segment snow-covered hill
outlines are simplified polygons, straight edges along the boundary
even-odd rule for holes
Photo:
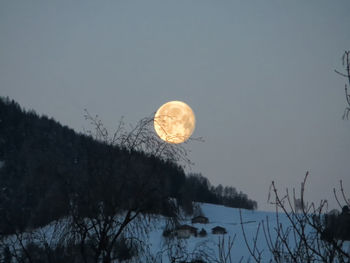
[[[219,250],[218,245],[220,240],[224,239],[226,252],[227,252],[229,239],[234,239],[234,243],[231,250],[231,254],[232,262],[238,262],[243,257],[245,262],[250,256],[249,252],[244,240],[241,224],[240,214],[240,210],[236,208],[232,208],[223,206],[204,203],[200,205],[204,215],[210,220],[208,224],[191,224],[191,217],[181,223],[196,227],[199,232],[202,228],[207,231],[207,236],[203,237],[196,237],[192,235],[188,239],[184,239],[181,241],[185,244],[184,248],[188,251],[186,252],[190,254],[200,249],[206,249],[208,253],[212,254],[213,258],[219,258]],[[243,225],[247,239],[252,246],[253,240],[258,229],[258,226],[264,219],[265,223],[268,217],[271,228],[274,227],[276,223],[276,214],[272,212],[266,212],[246,210],[242,209],[241,212]],[[150,234],[150,242],[152,245],[152,252],[155,253],[164,245],[164,239],[162,236],[163,229],[165,228],[165,221],[156,227]],[[265,238],[262,231],[261,226],[257,241],[257,246],[260,250],[264,250],[263,254],[267,262],[270,255]],[[224,227],[227,232],[225,235],[212,234],[212,228],[217,226]],[[284,225],[288,225],[288,221],[284,215],[279,214],[279,222]],[[162,259],[167,262],[166,254]],[[273,233],[271,237],[275,237]]]
[[[266,222],[269,222],[271,238],[272,243],[275,240],[276,234],[274,230],[277,224],[282,224],[285,230],[290,224],[287,217],[282,213],[278,213],[278,222],[276,213],[272,212],[253,211],[226,207],[224,206],[203,203],[199,205],[203,213],[210,221],[206,224],[191,224],[191,217],[185,218],[181,223],[197,228],[198,232],[203,228],[208,234],[203,237],[191,235],[189,238],[180,238],[174,237],[170,240],[163,236],[163,232],[166,227],[167,221],[164,217],[155,216],[154,222],[151,222],[148,235],[144,236],[144,244],[148,244],[147,252],[145,256],[141,256],[141,262],[157,262],[168,263],[172,262],[170,258],[175,255],[184,257],[180,259],[189,262],[197,257],[195,256],[199,254],[207,256],[206,262],[224,262],[226,261],[215,261],[220,258],[220,253],[227,255],[229,252],[233,262],[248,262],[251,257],[243,235],[241,221],[243,223],[246,239],[253,250],[254,240],[260,224],[260,229],[259,234],[256,240],[256,245],[261,254],[262,258],[261,262],[270,262],[272,255],[270,251],[261,224],[263,221],[267,232]],[[69,219],[64,219],[58,222],[54,222],[42,228],[32,231],[30,237],[28,241],[26,235],[22,235],[24,245],[29,241],[43,245],[42,241],[45,240],[49,246],[54,246],[58,242],[62,242],[62,239],[58,239],[55,231],[59,231],[67,225]],[[20,245],[16,236],[7,237],[7,241],[15,247],[20,248]],[[227,233],[218,235],[212,233],[212,228],[217,226],[225,228]],[[233,246],[229,250],[229,241],[234,240]],[[345,243],[350,253],[350,242]],[[127,262],[140,262],[140,258],[136,259]],[[281,259],[281,262],[289,262],[289,259]],[[224,249],[219,248],[220,241]],[[136,227],[135,224],[130,227]]]
[[[245,241],[242,229],[242,222],[246,238],[251,250],[254,250],[254,242],[257,248],[261,253],[261,262],[273,262],[273,256],[268,246],[267,238],[273,243],[276,241],[277,232],[275,231],[277,224],[282,226],[285,232],[292,225],[284,213],[267,212],[259,211],[254,211],[227,207],[219,205],[207,204],[199,204],[204,214],[209,220],[209,224],[191,224],[191,219],[184,220],[183,224],[187,224],[197,228],[199,232],[203,227],[207,233],[206,237],[192,236],[182,241],[186,244],[182,247],[189,253],[203,250],[211,255],[213,259],[220,259],[220,254],[219,243],[224,240],[224,254],[228,254],[228,241],[234,239],[233,245],[230,251],[230,255],[233,262],[255,262],[252,258]],[[162,232],[164,225],[160,224],[150,235],[150,241],[152,244],[152,250],[155,254],[165,241],[162,237]],[[217,226],[224,227],[228,233],[222,235],[212,234],[212,228]],[[282,263],[292,262],[286,250],[280,256],[279,262]],[[288,245],[291,249],[295,245],[294,234],[290,232]],[[350,254],[350,241],[345,241],[343,245],[345,251]],[[264,224],[265,232],[270,232],[269,236],[265,236],[262,224]],[[163,255],[163,262],[169,262],[169,259]],[[309,227],[304,230],[308,233],[312,232]],[[218,261],[221,262],[231,262],[231,261]],[[208,262],[214,262],[209,260]]]

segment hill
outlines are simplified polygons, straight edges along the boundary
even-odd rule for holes
[[[219,252],[218,243],[224,239],[226,253],[227,251],[227,241],[234,239],[234,243],[231,249],[230,254],[233,262],[238,262],[243,256],[245,262],[251,258],[243,239],[240,221],[239,209],[204,203],[195,203],[209,220],[208,224],[192,224],[190,216],[185,217],[179,222],[198,229],[198,233],[202,228],[208,233],[204,236],[196,235],[198,236],[191,235],[187,238],[180,238],[176,237],[170,238],[164,237],[164,231],[168,226],[169,221],[165,216],[155,216],[152,220],[156,223],[149,225],[147,236],[139,237],[143,239],[142,243],[143,249],[138,251],[139,254],[135,261],[125,258],[125,261],[121,259],[112,262],[159,262],[167,263],[173,262],[169,259],[176,254],[177,258],[176,262],[192,262],[198,255],[208,259],[204,262],[216,262],[219,258]],[[68,218],[64,218],[58,221],[52,222],[45,226],[26,233],[21,236],[24,246],[28,246],[32,244],[28,250],[31,255],[37,255],[32,259],[45,259],[44,252],[47,247],[43,246],[42,243],[48,242],[48,246],[53,250],[63,244],[61,237],[62,231],[69,222]],[[254,238],[259,223],[269,217],[271,226],[276,225],[276,215],[272,212],[263,212],[243,209],[241,211],[247,237],[250,241]],[[259,235],[258,244],[258,248],[264,250],[264,262],[268,262],[272,255],[269,253],[268,248],[263,235]],[[5,239],[4,244],[8,244],[12,251],[14,247],[21,251],[21,246],[15,236],[10,236]],[[211,229],[217,226],[225,228],[227,234],[213,234]],[[278,222],[286,227],[290,224],[285,216],[281,214]],[[76,260],[73,262],[80,262],[77,255],[70,255]],[[52,262],[60,262],[64,259],[52,259]],[[137,223],[132,223],[132,227],[137,227]],[[60,258],[56,254],[55,257]]]
[[[184,170],[175,162],[166,158],[161,158],[136,150],[99,141],[86,134],[80,134],[69,128],[46,116],[39,116],[33,110],[27,111],[21,108],[19,104],[6,98],[0,98],[0,211],[4,216],[0,217],[0,233],[6,234],[42,226],[54,220],[64,217],[73,209],[72,204],[79,205],[79,213],[86,215],[97,212],[102,201],[109,210],[116,207],[121,211],[133,207],[138,207],[144,212],[160,213],[166,215],[172,215],[175,204],[169,201],[169,197],[175,198],[181,206],[187,207],[187,211],[192,212],[192,201],[219,203],[252,209],[256,209],[256,203],[242,193],[238,193],[231,187],[226,191],[216,192],[216,188],[212,187],[206,178],[198,174],[186,176]]]
[[[186,238],[172,237],[174,238],[164,237],[164,231],[168,226],[168,219],[162,215],[152,219],[157,223],[149,228],[148,233],[143,240],[143,249],[138,251],[139,255],[133,259],[133,255],[126,254],[125,261],[122,259],[113,262],[157,262],[170,263],[173,256],[177,257],[175,262],[255,262],[250,253],[244,240],[244,236],[241,227],[241,222],[243,223],[246,239],[252,249],[257,231],[260,231],[255,243],[257,248],[261,253],[261,262],[274,262],[279,258],[275,258],[263,233],[261,225],[263,223],[266,227],[268,222],[269,228],[269,238],[273,242],[277,241],[278,232],[276,231],[277,225],[286,229],[291,229],[292,226],[286,214],[280,213],[257,211],[225,207],[221,205],[216,205],[204,203],[197,204],[209,221],[207,224],[191,223],[191,217],[185,217],[181,222],[181,224],[196,228],[198,233],[205,231],[205,235],[195,235],[191,234]],[[57,234],[57,229],[62,229],[65,224],[67,224],[67,220],[63,219],[58,222],[54,222],[34,231],[32,234],[27,236],[29,239],[24,238],[24,243],[33,242],[36,246],[32,245],[31,254],[35,251],[43,252],[48,248],[42,245],[43,240],[50,241],[49,246],[53,252],[55,247],[59,247],[62,243]],[[283,250],[283,244],[274,244],[280,249],[281,255],[280,262],[291,262],[291,257],[287,250]],[[11,248],[16,247],[21,250],[20,245],[13,235],[4,242],[10,244],[16,244]],[[212,233],[212,229],[218,226],[225,228],[226,234],[216,234]],[[344,251],[350,252],[350,241],[346,241],[343,245]],[[290,247],[298,253],[298,249],[295,245],[293,237],[290,241]],[[312,232],[309,228],[306,232],[312,236]],[[206,261],[195,261],[200,258]],[[38,254],[36,258],[44,258]],[[71,255],[71,257],[77,260],[76,256]],[[133,251],[129,246],[128,251]],[[226,261],[221,257],[226,256]],[[62,262],[58,261],[52,260],[52,262]]]

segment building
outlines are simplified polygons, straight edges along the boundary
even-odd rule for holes
[[[193,218],[192,219],[192,224],[196,223],[205,224],[209,223],[209,221],[207,217],[203,216],[197,216]]]
[[[180,225],[176,230],[176,236],[179,238],[189,238],[191,235],[196,236],[197,236],[197,228],[187,225]]]
[[[212,234],[226,234],[227,232],[225,228],[219,226],[215,226],[217,227],[212,228]]]

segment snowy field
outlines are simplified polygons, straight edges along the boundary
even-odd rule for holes
[[[191,224],[191,217],[184,219],[180,224],[186,224],[197,228],[198,232],[203,228],[208,234],[204,237],[196,236],[192,235],[188,238],[173,238],[171,243],[165,241],[168,240],[162,236],[166,225],[166,221],[164,217],[159,217],[150,225],[154,226],[150,230],[144,241],[149,245],[149,252],[153,259],[148,262],[159,262],[166,263],[170,262],[171,255],[171,251],[176,252],[176,248],[184,254],[190,255],[188,258],[184,257],[183,259],[191,260],[195,258],[195,253],[203,253],[207,254],[207,262],[216,262],[215,260],[219,258],[219,252],[218,243],[224,238],[225,253],[228,253],[228,241],[234,239],[234,243],[230,252],[232,262],[254,262],[251,257],[243,237],[240,215],[240,210],[219,205],[207,204],[199,204],[203,213],[209,220],[208,224]],[[268,218],[272,242],[276,235],[274,228],[276,227],[277,219],[275,212],[268,212],[245,210],[241,211],[246,237],[252,248],[259,225],[263,220],[266,224]],[[45,240],[50,246],[54,246],[58,242],[63,242],[55,239],[55,231],[61,229],[66,225],[68,220],[64,219],[57,223],[52,223],[42,228],[33,231],[31,237],[33,242],[33,236],[37,243],[41,243],[41,240]],[[262,251],[262,262],[269,262],[272,257],[270,252],[261,226],[256,243],[259,251]],[[285,228],[289,226],[289,222],[286,216],[280,213],[278,216],[279,223]],[[225,234],[212,234],[212,228],[217,226],[224,227],[228,233]],[[16,236],[7,237],[7,241],[13,244],[16,243]],[[127,262],[140,262],[140,258],[139,260]],[[281,262],[288,262],[288,260],[281,260]],[[146,263],[146,258],[141,260]],[[346,246],[350,247],[349,241]],[[24,244],[26,239],[24,235]]]
[[[204,215],[209,219],[209,224],[191,224],[191,217],[181,223],[186,224],[196,227],[199,232],[202,228],[206,230],[207,234],[207,237],[192,236],[182,241],[186,243],[186,248],[189,253],[201,248],[206,248],[209,253],[213,254],[213,258],[218,258],[219,251],[218,246],[219,242],[219,238],[224,238],[227,252],[227,244],[228,240],[234,238],[234,243],[231,250],[231,254],[232,262],[239,262],[243,256],[244,260],[241,262],[247,262],[250,256],[249,252],[244,240],[241,225],[239,209],[226,207],[221,205],[205,204],[206,203],[200,205]],[[266,212],[246,210],[242,209],[242,220],[248,242],[252,244],[259,225],[264,219],[265,223],[268,216],[271,228],[276,225],[276,214],[273,212]],[[152,245],[152,252],[155,253],[164,245],[164,238],[161,236],[166,223],[158,224],[157,228],[150,233],[150,242]],[[270,255],[261,226],[257,241],[257,246],[259,250],[263,250],[264,260],[269,261]],[[223,235],[212,234],[212,228],[217,226],[225,227],[227,233]],[[288,220],[284,215],[280,214],[279,217],[279,222],[287,226]],[[163,257],[164,262],[168,262],[166,257]]]

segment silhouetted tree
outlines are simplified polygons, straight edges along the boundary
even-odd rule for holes
[[[122,255],[115,253],[116,246],[123,240],[142,240],[152,226],[153,213],[164,213],[168,216],[176,218],[176,203],[168,197],[173,190],[163,186],[171,186],[166,181],[172,179],[166,176],[167,169],[164,163],[186,160],[186,152],[183,147],[167,143],[158,139],[151,128],[154,119],[149,118],[143,119],[130,132],[124,130],[123,126],[119,126],[119,128],[113,136],[109,137],[108,132],[103,126],[99,119],[93,117],[87,113],[86,117],[95,127],[94,138],[101,142],[101,152],[95,150],[92,157],[88,161],[88,175],[85,181],[76,184],[77,191],[71,191],[74,195],[71,199],[72,230],[76,233],[75,240],[81,244],[81,252],[87,261],[85,250],[86,244],[89,244],[93,253],[94,261],[108,263]],[[137,161],[140,155],[149,156],[143,161]],[[122,149],[130,154],[121,155],[118,149]],[[182,170],[178,167],[178,175],[184,174]]]
[[[349,262],[350,258],[346,247],[342,246],[347,239],[342,235],[337,235],[338,230],[344,231],[350,226],[350,221],[348,220],[341,223],[339,219],[335,219],[326,213],[327,201],[321,201],[319,207],[312,203],[307,205],[304,198],[306,181],[309,174],[307,171],[300,190],[300,201],[306,205],[301,206],[301,211],[297,213],[293,200],[297,200],[294,192],[292,198],[287,190],[286,194],[282,196],[277,190],[275,183],[272,181],[269,201],[276,206],[276,225],[272,226],[268,219],[259,224],[255,237],[250,242],[247,238],[241,214],[241,223],[244,239],[249,251],[255,262],[265,262],[267,256],[258,246],[256,242],[260,231],[262,231],[274,262]],[[281,211],[286,218],[288,223],[283,225],[279,220]],[[337,226],[340,229],[332,229],[334,220],[339,220]],[[345,202],[349,202],[344,197]],[[343,190],[340,191],[344,194]]]
[[[345,96],[347,105],[345,108],[343,116],[343,119],[347,118],[347,119],[349,118],[350,108],[350,95],[348,91],[348,86],[349,84],[350,86],[350,51],[345,51],[342,57],[342,61],[345,72],[345,73],[340,72],[336,70],[334,71],[338,74],[346,78],[348,83],[348,85],[346,83],[345,86]]]

